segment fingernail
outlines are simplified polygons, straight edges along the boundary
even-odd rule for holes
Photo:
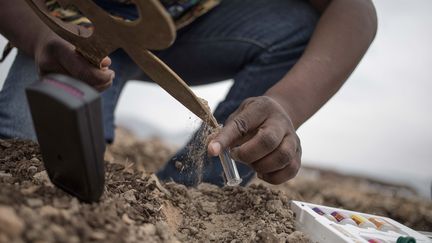
[[[215,156],[219,155],[221,150],[221,146],[220,143],[216,142],[211,142],[209,145],[209,152],[212,153],[213,156]]]
[[[108,58],[104,58],[104,60],[103,58],[100,64],[101,69],[104,70],[109,68],[107,67],[109,67],[111,63],[109,59]]]

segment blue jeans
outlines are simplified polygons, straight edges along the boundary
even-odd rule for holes
[[[217,120],[223,124],[229,115],[236,110],[242,101],[249,97],[262,95],[288,72],[302,54],[314,29],[318,15],[306,1],[296,0],[226,0],[213,10],[179,31],[177,39],[173,46],[156,54],[191,85],[200,85],[233,78],[234,83],[226,97],[217,107],[214,113]],[[0,138],[19,138],[36,139],[23,89],[38,78],[33,59],[19,52],[10,70],[0,95]],[[146,76],[129,58],[122,50],[112,53],[112,69],[117,73],[112,86],[102,93],[105,139],[110,143],[114,138],[114,110],[123,87],[128,80],[149,80]],[[197,181],[194,167],[186,166],[180,173],[174,162],[187,159],[187,148],[182,148],[157,175],[164,180],[171,180],[193,186]],[[204,164],[202,181],[222,186],[224,182],[222,171],[218,158],[207,158]],[[245,165],[238,163],[239,171],[245,184],[254,176],[253,171]],[[188,144],[199,143],[195,134]]]

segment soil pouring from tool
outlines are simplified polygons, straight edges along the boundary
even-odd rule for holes
[[[28,87],[26,91],[34,126],[48,175],[53,184],[85,202],[93,202],[98,200],[103,193],[104,185],[104,159],[105,142],[103,136],[103,126],[101,117],[101,103],[99,94],[86,84],[63,75],[49,75]]]

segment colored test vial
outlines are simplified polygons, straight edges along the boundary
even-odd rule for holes
[[[371,243],[384,243],[382,241],[375,239],[369,239],[368,242]]]
[[[378,228],[375,225],[366,218],[362,216],[357,214],[352,214],[351,217],[357,225],[361,228]]]
[[[316,212],[318,214],[330,220],[330,221],[337,222],[335,218],[330,215],[329,215],[324,212],[319,208],[318,207],[315,207],[311,209]]]
[[[371,222],[375,225],[378,230],[384,231],[388,231],[393,230],[391,231],[396,231],[396,230],[393,226],[378,218],[370,217],[369,220]]]
[[[331,213],[331,217],[332,215],[336,220],[338,223],[346,225],[352,225],[357,226],[357,224],[350,218],[346,216],[340,212],[336,211],[335,211]]]
[[[389,243],[389,242],[384,240],[373,238],[369,238],[367,239],[369,243]]]

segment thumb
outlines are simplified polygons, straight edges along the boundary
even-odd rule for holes
[[[217,156],[225,149],[230,147],[235,144],[235,142],[240,140],[245,137],[254,124],[248,119],[240,114],[229,120],[227,122],[222,128],[214,139],[212,139],[208,145],[208,151],[209,155],[213,156]]]
[[[213,140],[209,143],[208,148],[208,153],[212,156],[218,156],[221,152],[222,148],[221,144],[217,141]]]
[[[233,123],[228,122],[225,127],[222,128],[214,139],[212,139],[208,145],[208,151],[209,155],[214,156],[218,156],[222,151],[223,150],[231,146],[234,142],[236,140],[242,137],[241,133],[240,133],[236,127],[236,125],[231,124]]]
[[[248,133],[256,129],[266,118],[266,116],[257,114],[259,110],[256,106],[256,102],[252,102],[248,101],[247,105],[241,105],[241,107],[233,113],[231,115],[226,122],[224,127],[220,131],[215,138],[211,140],[208,146],[208,154],[214,156],[218,156],[224,149],[232,147],[237,142],[248,138]]]

